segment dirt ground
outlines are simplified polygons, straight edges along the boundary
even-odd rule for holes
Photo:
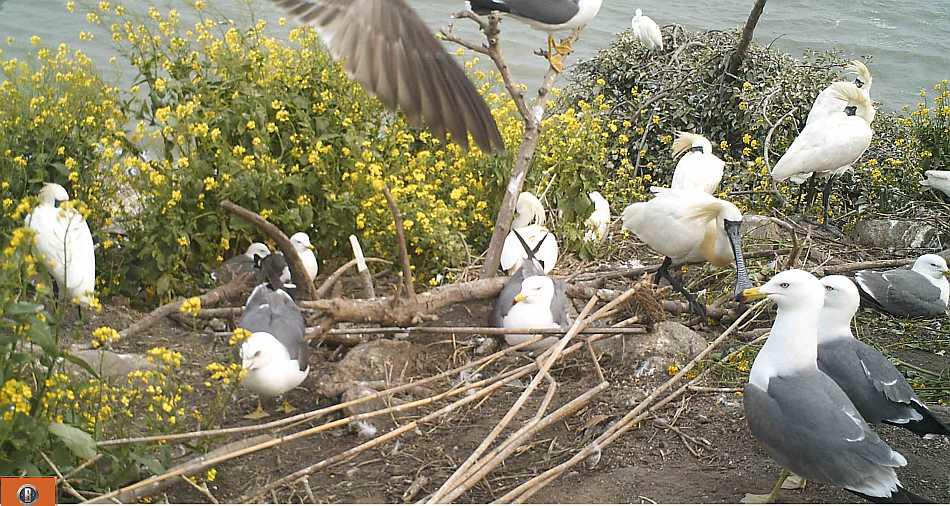
[[[596,465],[579,465],[534,496],[533,501],[548,503],[671,503],[738,502],[745,492],[767,492],[780,471],[749,432],[743,414],[742,397],[735,393],[692,392],[658,413],[687,435],[710,443],[709,447],[690,442],[693,454],[681,436],[648,420],[607,447]],[[343,464],[312,475],[309,483],[318,502],[371,503],[399,503],[414,481],[426,481],[411,501],[418,501],[437,488],[483,439],[522,391],[523,384],[508,385],[485,402],[462,409],[395,440],[372,449]],[[577,414],[547,429],[521,448],[499,468],[457,501],[468,503],[489,502],[542,471],[569,458],[668,378],[665,370],[650,378],[634,378],[639,363],[625,362],[614,356],[600,360],[610,387]],[[366,441],[345,426],[218,465],[217,479],[209,484],[211,493],[221,502],[229,502],[272,481]],[[950,438],[923,439],[890,427],[880,427],[880,435],[910,461],[898,474],[907,489],[938,502],[950,502]],[[215,339],[167,320],[144,334],[119,343],[116,351],[143,352],[152,346],[166,346],[184,354],[181,380],[200,386],[205,379],[205,364],[234,360],[225,339]],[[417,352],[412,379],[426,377],[473,359],[476,343],[467,337],[413,336]],[[577,353],[558,362],[553,373],[560,386],[551,410],[596,385],[588,355]],[[899,346],[895,353],[905,361],[947,377],[950,373],[950,356],[936,354],[947,346],[945,341],[936,347]],[[781,502],[862,502],[857,496],[821,484],[809,483],[804,491],[782,491]],[[314,371],[305,383],[287,398],[305,412],[338,401],[315,394]],[[107,323],[121,329],[141,315],[125,307],[111,306],[84,324],[90,329]],[[209,498],[180,482],[147,500],[154,502],[205,503]],[[244,391],[238,393],[221,426],[230,427],[251,424],[240,417],[254,408],[254,399]],[[486,304],[471,304],[444,315],[441,324],[480,322],[489,309]],[[861,333],[887,348],[891,338],[871,330],[885,328],[879,315],[861,313]],[[327,346],[314,349],[310,362],[318,373],[340,358],[341,351]],[[308,502],[303,486],[278,489],[268,502]],[[379,422],[381,429],[408,422],[446,404],[442,403]],[[524,355],[506,357],[481,372],[484,376],[531,361]],[[741,385],[733,376],[712,374],[708,386]],[[542,395],[535,394],[512,427],[517,427],[530,416]],[[179,444],[174,453],[196,455],[194,448]],[[198,387],[190,402],[200,407],[203,395]],[[713,340],[723,328],[714,326],[704,336]],[[726,343],[725,352],[742,344],[737,340]],[[945,320],[924,323],[939,330]],[[766,316],[751,327],[769,326]],[[311,422],[310,426],[333,420],[335,416]],[[213,441],[214,447],[240,437]]]

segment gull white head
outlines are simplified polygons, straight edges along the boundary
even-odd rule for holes
[[[552,279],[546,276],[532,276],[525,279],[522,284],[521,292],[514,297],[515,304],[525,304],[549,306],[554,297],[554,284]]]
[[[544,224],[546,217],[545,209],[540,201],[536,196],[529,192],[523,192],[519,195],[515,210],[515,216],[512,225],[513,228],[520,228],[532,224]]]
[[[267,256],[271,253],[268,247],[262,243],[256,242],[250,244],[244,254],[252,258],[259,257],[262,259]]]
[[[282,361],[289,360],[289,355],[283,345],[273,336],[266,332],[255,332],[242,344],[241,349],[242,367],[252,373],[268,366],[277,361]]]
[[[824,288],[815,276],[803,270],[794,269],[780,272],[762,286],[744,290],[741,297],[745,300],[752,300],[767,298],[775,302],[780,311],[787,310],[791,311],[798,310],[812,311],[817,314],[824,304]]]
[[[45,183],[38,194],[38,198],[41,205],[55,205],[56,202],[69,201],[69,195],[64,187],[55,183]]]
[[[855,86],[866,91],[870,89],[872,82],[872,77],[869,70],[865,64],[858,60],[852,60],[847,68],[848,72],[852,73],[856,75],[854,82]]]
[[[924,276],[935,280],[939,280],[945,277],[950,277],[950,271],[944,258],[939,255],[933,254],[927,254],[918,258],[913,265],[912,270]]]
[[[312,244],[308,235],[304,232],[297,232],[291,236],[290,240],[294,247],[298,251],[313,250],[314,248]]]
[[[822,277],[820,281],[824,288],[824,303],[820,315],[818,336],[820,342],[826,339],[848,337],[852,336],[851,329],[851,322],[858,310],[860,303],[860,297],[857,287],[849,278],[839,275]]]
[[[696,151],[708,154],[712,154],[712,146],[709,140],[702,135],[693,133],[680,131],[677,136],[672,146],[671,152],[674,159],[684,153]]]

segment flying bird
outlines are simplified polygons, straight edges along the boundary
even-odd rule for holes
[[[89,227],[82,215],[74,209],[61,207],[58,204],[69,200],[69,196],[64,187],[55,183],[45,183],[38,194],[38,204],[25,219],[25,226],[35,232],[33,247],[35,252],[45,266],[55,282],[55,288],[62,291],[68,298],[82,305],[92,305],[96,281],[94,244]]]
[[[712,146],[709,140],[698,134],[686,132],[679,132],[672,146],[672,155],[674,159],[682,154],[674,171],[671,188],[675,189],[696,190],[710,194],[714,194],[718,187],[723,176],[725,163],[712,153]]]
[[[413,126],[420,127],[424,124],[440,139],[450,133],[454,141],[464,147],[468,147],[468,134],[484,151],[499,151],[504,149],[504,143],[489,108],[457,62],[447,52],[416,12],[403,0],[271,0],[299,22],[312,24],[335,60],[342,60],[347,73],[390,109],[402,111]]]
[[[314,251],[314,247],[311,243],[309,236],[304,232],[297,232],[290,237],[290,240],[293,245],[295,250],[300,258],[306,270],[307,275],[311,280],[315,279],[319,271],[319,266]]]
[[[663,51],[663,39],[661,30],[657,23],[648,16],[643,16],[640,8],[635,9],[635,16],[630,23],[634,34],[642,45],[646,47],[648,51]]]
[[[856,272],[855,277],[862,299],[871,306],[896,316],[915,317],[931,317],[945,314],[950,293],[950,283],[947,278],[950,273],[945,259],[939,255],[927,254],[918,258],[910,270],[898,269],[882,272],[865,270]]]
[[[611,219],[609,203],[599,191],[589,192],[589,197],[594,205],[594,210],[590,216],[585,222],[587,229],[585,233],[585,241],[590,242],[602,241],[607,232]]]
[[[921,502],[926,500],[904,490],[895,470],[908,464],[904,456],[890,448],[862,418],[859,411],[836,382],[817,367],[819,314],[824,304],[824,288],[817,278],[802,270],[790,270],[779,273],[761,287],[747,289],[742,294],[743,301],[766,297],[777,303],[778,312],[766,343],[755,358],[743,396],[746,419],[753,435],[785,470],[770,494],[747,494],[743,503],[773,503],[789,471],[804,478],[840,487],[875,502]]]
[[[264,279],[261,275],[261,261],[272,253],[264,243],[255,242],[250,244],[244,253],[235,256],[228,259],[212,273],[212,279],[221,284],[225,284],[231,281],[238,276],[248,273],[253,275],[255,284],[260,282]]]
[[[834,172],[842,167],[847,166],[859,159],[869,146],[874,132],[870,127],[875,111],[869,99],[855,85],[845,82],[837,82],[832,85],[836,97],[847,104],[840,110],[828,114],[806,126],[771,170],[772,179],[778,182],[783,181],[797,174]],[[823,192],[823,209],[824,225],[828,227],[828,211],[830,194],[835,175],[830,174]]]
[[[309,373],[309,349],[305,334],[305,323],[302,313],[288,293],[264,283],[257,286],[248,298],[239,327],[253,333],[241,346],[242,367],[248,372],[243,382],[244,386],[261,396],[277,397],[302,384]],[[257,409],[244,417],[250,419],[257,419],[269,416],[262,408],[259,398]],[[283,409],[286,414],[295,409],[285,400]]]
[[[935,435],[950,435],[950,429],[933,415],[894,365],[876,349],[855,338],[851,330],[851,322],[859,307],[860,299],[858,290],[854,283],[845,276],[825,276],[820,280],[824,288],[824,303],[818,323],[818,352],[817,357],[819,369],[833,379],[849,397],[866,422],[873,424],[885,423],[906,429],[920,436]]]
[[[534,29],[548,33],[548,44],[547,57],[552,68],[558,72],[563,71],[563,57],[570,53],[573,47],[566,40],[556,44],[552,33],[582,28],[591,22],[600,10],[603,0],[468,0],[472,10],[478,15],[487,15],[493,12],[503,13],[529,25]]]
[[[630,204],[622,213],[623,227],[636,235],[652,249],[666,256],[654,279],[654,284],[664,277],[668,279],[673,287],[688,299],[692,311],[701,316],[705,316],[705,308],[669,272],[669,266],[692,262],[708,262],[717,267],[725,267],[735,262],[737,277],[734,291],[737,296],[743,289],[751,286],[742,254],[739,232],[743,217],[735,205],[700,191],[692,190],[675,190],[655,187],[650,189],[656,195],[650,201]]]

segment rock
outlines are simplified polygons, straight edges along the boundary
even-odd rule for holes
[[[658,360],[680,358],[690,359],[704,349],[707,345],[706,340],[698,333],[686,326],[674,321],[665,321],[656,325],[652,334],[622,335],[599,341],[593,345],[597,351],[609,354],[619,359],[621,362],[639,364],[648,359],[655,364]]]
[[[343,410],[346,416],[352,416],[387,408],[391,400],[391,395],[382,397],[344,408]],[[343,393],[340,401],[344,403],[367,396],[377,394],[378,390],[359,382],[349,383],[347,388]]]
[[[81,349],[74,346],[69,352],[90,365],[93,370],[98,371],[104,379],[117,380],[124,380],[130,372],[137,370],[147,370],[154,369],[155,365],[148,361],[144,355],[138,354],[121,354],[108,351],[89,349]],[[68,370],[73,373],[86,373],[82,368],[70,362],[66,362]]]
[[[339,396],[356,385],[378,389],[400,384],[403,378],[412,375],[416,369],[415,362],[418,349],[411,342],[380,339],[359,345],[349,350],[342,360],[336,364],[333,370],[319,385],[321,392],[330,397]]]
[[[219,318],[213,318],[208,322],[207,327],[208,328],[215,332],[223,332],[228,330],[228,324],[223,320]]]
[[[783,229],[770,218],[765,216],[757,215],[743,215],[741,232],[744,239],[749,238],[757,240],[770,241],[784,240]]]
[[[940,230],[926,223],[907,220],[863,220],[856,223],[851,233],[852,240],[861,245],[885,248],[923,248],[932,249],[941,248],[948,242],[948,238],[942,234]]]

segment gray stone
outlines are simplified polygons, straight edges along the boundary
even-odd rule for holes
[[[925,248],[929,249],[942,248],[948,238],[942,235],[940,230],[926,223],[907,220],[863,220],[856,223],[851,233],[852,240],[861,245],[883,248]]]
[[[744,239],[752,239],[764,241],[776,241],[784,239],[786,234],[783,234],[783,229],[770,217],[758,215],[745,215],[743,218],[741,232]]]
[[[416,369],[416,356],[419,349],[410,342],[381,339],[358,345],[347,352],[346,356],[325,374],[319,375],[323,379],[318,382],[318,389],[325,395],[329,397],[339,396],[356,385],[380,390],[403,383],[404,378],[413,375]]]
[[[706,340],[698,333],[686,326],[674,321],[665,321],[657,324],[651,334],[629,334],[617,336],[594,343],[595,349],[600,352],[609,354],[623,362],[639,365],[649,358],[655,363],[658,360],[651,357],[658,357],[668,359],[680,358],[688,360],[703,350],[707,345]]]
[[[106,350],[84,349],[73,347],[70,353],[86,362],[105,379],[112,380],[124,380],[130,372],[137,370],[147,370],[154,369],[155,365],[148,361],[144,355],[138,354],[121,354]],[[66,362],[68,370],[72,373],[86,373],[82,368],[71,362]]]

